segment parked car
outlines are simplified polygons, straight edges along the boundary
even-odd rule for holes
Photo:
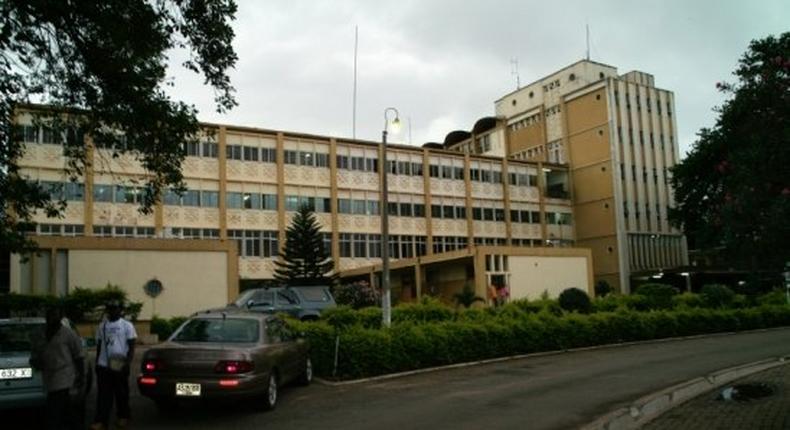
[[[174,332],[167,341],[146,351],[142,359],[141,372],[137,380],[140,393],[154,401],[161,410],[168,410],[180,400],[253,398],[259,408],[266,410],[275,408],[280,387],[294,381],[307,385],[312,381],[313,371],[308,342],[291,332],[282,319],[269,314],[246,312],[207,311],[192,316]]]
[[[0,410],[30,407],[41,407],[45,405],[46,399],[46,393],[40,371],[33,368],[30,363],[31,354],[34,348],[45,342],[46,323],[44,318],[11,318],[9,319],[0,319]],[[82,385],[81,392],[72,391],[71,395],[74,401],[79,403],[79,399],[84,398],[89,390],[92,382],[92,367],[89,360],[85,359],[85,367],[86,383]],[[70,327],[70,322],[65,318],[62,325]]]
[[[294,287],[276,287],[251,289],[244,292],[239,297],[231,306],[256,312],[273,313],[283,312],[301,320],[311,320],[318,319],[322,311],[337,306],[328,286],[296,286]]]

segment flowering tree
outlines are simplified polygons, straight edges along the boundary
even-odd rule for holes
[[[371,306],[375,306],[379,305],[380,295],[378,290],[365,281],[359,281],[354,283],[337,286],[334,293],[336,302],[341,305],[348,305],[355,309]]]
[[[790,259],[790,177],[790,60],[790,32],[753,41],[734,72],[737,83],[718,83],[717,88],[731,97],[718,109],[719,117],[714,128],[701,130],[691,152],[672,172],[672,185],[675,190],[677,208],[669,212],[672,222],[683,229],[690,238],[694,247],[701,250],[722,250],[722,256],[731,266],[754,270],[778,270]]]

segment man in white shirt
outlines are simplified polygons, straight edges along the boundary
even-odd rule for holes
[[[91,429],[96,430],[109,428],[110,414],[114,400],[118,419],[117,428],[126,428],[130,417],[129,396],[129,380],[130,366],[134,357],[135,341],[137,337],[133,324],[121,317],[121,304],[116,301],[111,301],[105,306],[107,317],[99,325],[96,336],[97,342],[97,351],[96,368],[98,393],[96,416]]]

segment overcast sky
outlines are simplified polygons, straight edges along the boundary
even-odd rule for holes
[[[470,130],[477,118],[494,114],[494,101],[516,88],[510,58],[518,58],[520,81],[524,85],[585,57],[585,22],[590,25],[591,59],[616,66],[621,74],[635,69],[654,74],[657,87],[674,91],[681,155],[689,149],[699,128],[714,124],[713,108],[724,100],[714,87],[718,80],[732,80],[731,74],[750,40],[790,30],[790,1],[618,1],[436,0],[377,2],[371,1],[239,0],[234,47],[240,59],[231,75],[240,106],[222,116],[213,110],[211,89],[202,86],[202,80],[182,70],[173,69],[177,83],[175,96],[198,107],[202,121],[206,121],[344,137],[352,137],[352,108],[354,29],[359,27],[356,137],[379,141],[384,121],[383,110],[390,105],[398,109],[405,124],[411,123],[411,144],[418,145],[428,141],[443,141],[445,134],[456,129]],[[395,140],[408,143],[410,138],[407,126]]]

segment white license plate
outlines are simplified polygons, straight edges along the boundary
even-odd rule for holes
[[[201,395],[201,385],[194,383],[176,383],[176,396],[188,396],[192,397]]]
[[[32,378],[32,368],[8,368],[6,369],[0,369],[0,380],[13,379],[23,379]]]

